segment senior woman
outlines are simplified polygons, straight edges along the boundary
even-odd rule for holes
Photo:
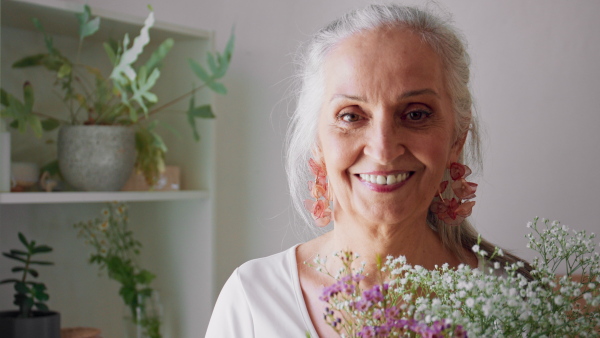
[[[248,262],[236,269],[225,285],[217,301],[206,337],[301,337],[308,331],[312,337],[328,337],[337,335],[322,319],[326,304],[318,299],[323,287],[334,282],[331,278],[302,263],[342,250],[359,253],[366,262],[374,262],[376,255],[404,255],[409,263],[431,269],[447,262],[452,268],[464,263],[476,268],[484,264],[469,250],[477,241],[476,232],[466,219],[471,211],[476,185],[464,179],[471,172],[465,164],[466,157],[477,163],[478,146],[477,125],[471,110],[472,102],[469,87],[469,59],[458,33],[447,22],[423,10],[393,5],[373,5],[345,15],[318,32],[307,45],[298,99],[289,134],[287,166],[291,192],[297,209],[307,208],[309,212],[303,216],[321,226],[333,221],[333,229],[314,239],[272,256]],[[326,262],[329,271],[337,271],[342,263],[331,259]],[[489,252],[493,252],[493,245],[484,241],[480,246]],[[374,276],[375,264],[366,266],[367,275]],[[367,277],[363,282],[366,289],[377,282]],[[466,140],[470,140],[470,156],[465,156]],[[501,260],[514,261],[516,257],[506,254]]]

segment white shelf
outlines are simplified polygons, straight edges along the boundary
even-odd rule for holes
[[[52,193],[41,192],[0,193],[0,204],[41,204],[64,203],[79,203],[120,201],[125,202],[148,201],[165,201],[174,200],[201,199],[210,197],[208,191],[200,190],[194,190],[190,191],[168,191],[120,192],[50,192]]]

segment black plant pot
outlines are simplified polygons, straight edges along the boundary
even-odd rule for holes
[[[0,311],[0,337],[7,338],[60,338],[60,314],[56,312],[52,312],[32,311],[33,317],[27,318],[18,318],[19,311]]]

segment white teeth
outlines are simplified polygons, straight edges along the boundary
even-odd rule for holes
[[[395,175],[388,175],[386,180],[386,184],[389,185],[395,183],[396,183],[397,180]]]
[[[401,173],[397,175],[379,175],[359,174],[360,178],[365,181],[373,184],[384,185],[388,185],[396,183],[401,182],[407,179],[409,175],[408,173]]]

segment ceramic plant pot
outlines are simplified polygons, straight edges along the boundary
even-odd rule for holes
[[[135,141],[135,132],[133,128],[122,126],[65,126],[61,127],[58,137],[58,158],[60,171],[66,181],[75,188],[84,191],[117,191],[122,188],[132,172],[136,158]]]
[[[33,311],[33,317],[27,318],[18,318],[19,311],[2,311],[0,314],[0,333],[3,338],[60,338],[60,313],[50,311],[49,312]]]

